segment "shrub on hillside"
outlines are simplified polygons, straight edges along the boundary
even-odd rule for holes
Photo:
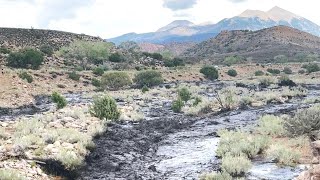
[[[227,155],[223,157],[222,160],[221,166],[222,170],[228,173],[232,176],[235,177],[239,176],[243,176],[249,171],[252,166],[251,162],[246,156],[240,155],[235,156]]]
[[[307,69],[305,70],[309,73],[316,72],[320,71],[320,69],[319,65],[315,63],[310,63],[312,64],[306,64],[301,67],[305,69]]]
[[[188,92],[190,91],[186,88],[183,88],[178,90],[178,94],[182,101],[183,100],[185,102],[189,101],[191,98],[191,92]]]
[[[176,99],[178,100],[173,101],[172,106],[171,105],[172,110],[176,113],[181,113],[182,108],[184,105],[184,103],[181,98]]]
[[[218,79],[218,71],[215,67],[211,66],[205,66],[201,68],[200,73],[204,74],[204,76],[208,79],[213,80]]]
[[[116,52],[116,53],[111,54],[109,58],[109,61],[113,62],[117,62],[115,63],[119,62],[123,62],[125,59],[124,58],[120,53]]]
[[[47,55],[48,56],[52,56],[52,55],[54,52],[53,48],[49,45],[43,45],[41,46],[40,46],[39,50],[43,53]]]
[[[69,73],[68,74],[68,78],[71,79],[75,81],[79,81],[80,80],[80,76],[81,75],[77,74],[78,73],[74,71]]]
[[[298,110],[294,116],[295,117],[285,119],[284,126],[287,131],[292,135],[294,136],[307,135],[311,137],[315,135],[314,133],[318,133],[318,132],[320,128],[320,108],[319,106],[315,106],[307,109],[299,110]]]
[[[239,64],[243,62],[244,60],[244,58],[240,56],[229,56],[225,58],[223,62],[225,65],[230,66],[234,64]]]
[[[52,101],[56,104],[57,108],[57,109],[61,109],[65,107],[67,105],[67,101],[66,100],[62,95],[57,92],[53,92],[51,96]]]
[[[113,90],[119,90],[119,89],[127,87],[131,85],[132,83],[132,82],[128,74],[124,72],[109,72],[103,76],[101,81],[101,85],[105,88]]]
[[[274,57],[275,62],[278,63],[285,63],[289,61],[288,57],[284,55],[278,55]]]
[[[298,85],[287,76],[281,76],[278,83],[279,86],[286,86],[293,87]]]
[[[93,69],[92,73],[98,76],[102,76],[104,73],[104,69],[101,67],[95,67],[97,68]]]
[[[137,86],[141,87],[145,86],[150,87],[155,86],[160,84],[164,81],[160,72],[152,70],[147,70],[149,71],[144,71],[140,72],[135,76],[134,81],[137,85]]]
[[[101,81],[95,78],[92,78],[91,84],[96,87],[101,87]]]
[[[232,77],[236,77],[237,75],[237,71],[233,69],[229,69],[231,70],[228,70],[227,74]]]
[[[17,52],[14,52],[10,53],[7,59],[7,66],[15,68],[35,69],[38,69],[43,62],[44,58],[41,52],[34,49],[26,48],[28,49],[23,49]]]
[[[32,83],[33,81],[33,79],[32,74],[31,76],[28,72],[24,71],[20,73],[19,72],[19,77],[24,80],[25,80],[29,83]]]
[[[255,72],[255,76],[263,76],[264,74],[264,72],[260,70],[259,70]]]
[[[120,115],[120,111],[118,110],[116,102],[112,97],[108,96],[106,96],[99,98],[95,98],[93,104],[90,108],[90,112],[93,116],[98,118],[102,120],[108,120],[115,121],[119,119]]]
[[[303,69],[301,69],[297,72],[300,74],[305,74],[305,70]]]
[[[165,60],[164,62],[164,66],[169,67],[171,67],[184,66],[185,64],[183,60],[179,58],[175,58],[171,60]]]
[[[283,71],[285,74],[292,74],[292,70],[288,67],[285,67]]]
[[[8,54],[12,52],[7,48],[5,47],[0,47],[0,53],[3,54]]]
[[[272,74],[280,74],[280,70],[276,69],[268,68],[267,71],[268,72]]]

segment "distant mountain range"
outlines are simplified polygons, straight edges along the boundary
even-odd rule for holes
[[[175,42],[201,42],[209,39],[215,36],[224,30],[251,30],[253,31],[271,27],[280,25],[284,25],[304,31],[317,36],[320,36],[320,26],[302,17],[278,7],[275,7],[266,12],[255,10],[247,10],[239,15],[232,18],[227,18],[222,20],[216,24],[196,25],[189,21],[185,20],[178,20],[171,23],[161,28],[157,32],[141,33],[143,34],[131,33],[127,34],[117,37],[106,40],[113,42],[117,44],[128,41],[133,41],[139,43],[150,43],[165,44]]]

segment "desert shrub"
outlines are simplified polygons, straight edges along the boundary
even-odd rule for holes
[[[278,63],[285,63],[289,61],[288,57],[284,55],[278,55],[274,57],[275,62]]]
[[[184,105],[184,103],[181,98],[176,99],[178,100],[173,101],[172,106],[171,105],[172,110],[176,113],[180,113],[182,108]]]
[[[7,66],[15,68],[36,69],[38,69],[43,62],[44,58],[41,52],[37,50],[29,48],[27,48],[19,51],[10,53],[7,59]]]
[[[192,105],[195,106],[196,106],[203,101],[202,100],[201,98],[197,96],[197,97],[194,98],[194,101]]]
[[[239,64],[243,62],[244,60],[244,58],[240,56],[229,56],[225,58],[223,62],[225,65],[230,66],[234,64]]]
[[[229,69],[231,70],[228,70],[227,74],[232,77],[236,77],[237,75],[237,71],[233,69]]]
[[[40,46],[39,50],[43,53],[47,55],[48,56],[52,56],[52,55],[54,52],[53,48],[49,45],[43,45],[41,46]]]
[[[301,69],[297,72],[300,74],[305,74],[305,70],[303,69]]]
[[[165,60],[164,62],[164,66],[169,67],[171,67],[184,66],[185,64],[183,60],[179,58],[175,58],[171,60]]]
[[[151,56],[153,59],[162,60],[163,58],[163,56],[159,53],[152,53]]]
[[[104,73],[104,69],[100,67],[95,67],[97,68],[93,69],[92,73],[98,76],[102,76]]]
[[[19,171],[12,169],[5,168],[1,168],[0,171],[0,179],[3,180],[26,180],[26,178],[19,173]]]
[[[52,101],[56,104],[57,108],[57,109],[61,109],[65,107],[67,105],[67,101],[66,100],[62,95],[57,92],[53,92],[51,96]]]
[[[208,79],[213,80],[218,79],[218,71],[215,67],[211,66],[205,66],[201,68],[200,73],[204,74],[204,76]]]
[[[143,94],[144,93],[146,92],[150,90],[149,89],[147,86],[143,86],[141,90]]]
[[[98,64],[102,64],[104,60],[107,60],[113,45],[111,43],[103,42],[95,42],[80,40],[73,42],[67,46],[62,47],[59,51],[58,54],[66,58],[72,59],[74,60],[73,64],[78,63],[80,63],[83,68],[86,69],[89,63]]]
[[[280,74],[280,70],[276,69],[274,69],[268,68],[267,71],[268,72],[272,74]]]
[[[56,159],[60,161],[67,169],[72,170],[76,169],[78,167],[82,164],[83,160],[83,158],[82,157],[78,155],[74,152],[70,150],[66,150],[64,149],[60,151],[59,152],[56,156]]]
[[[20,75],[18,75],[21,79],[25,80],[29,83],[32,83],[33,81],[33,76],[27,72],[25,71],[22,72],[18,74]]]
[[[92,78],[91,83],[93,86],[97,87],[101,87],[101,81],[95,78]]]
[[[278,83],[279,86],[286,86],[293,87],[298,85],[287,76],[281,76]]]
[[[80,75],[76,73],[78,72],[73,71],[69,73],[68,74],[68,78],[71,79],[75,81],[79,81],[80,79]]]
[[[280,144],[273,144],[267,151],[267,158],[274,160],[280,165],[289,166],[293,166],[298,163],[299,160],[301,156],[301,153],[298,151],[294,149],[284,145]]]
[[[319,132],[320,126],[320,106],[314,106],[307,109],[299,110],[296,113],[293,118],[286,118],[284,124],[285,129],[289,132],[290,135],[295,136],[308,135],[306,136],[313,137],[315,132],[316,134],[318,130]]]
[[[292,71],[289,67],[285,67],[283,70],[284,73],[287,74],[292,74]]]
[[[283,136],[287,133],[286,132],[284,128],[284,120],[279,117],[272,115],[266,115],[262,117],[261,117],[258,122],[257,132],[263,135],[269,135],[279,137]]]
[[[202,180],[232,180],[232,176],[229,174],[225,172],[216,172],[218,173],[212,172],[214,173],[207,173],[200,175],[199,179]]]
[[[137,85],[137,86],[141,87],[145,86],[150,87],[155,86],[160,84],[164,81],[160,72],[153,70],[146,70],[148,71],[144,71],[140,72],[135,76],[134,81]]]
[[[259,70],[255,72],[255,76],[263,76],[264,74],[264,72],[260,70]]]
[[[309,64],[306,64],[301,67],[305,69],[307,69],[305,70],[309,73],[316,72],[320,71],[320,67],[317,65],[319,64],[313,63]]]
[[[98,118],[102,120],[108,120],[115,121],[119,119],[120,115],[120,111],[118,110],[116,102],[112,97],[108,96],[104,96],[104,97],[94,99],[93,104],[90,108],[90,112],[93,116]]]
[[[270,78],[266,78],[268,77],[259,79],[259,85],[262,87],[267,87],[274,83],[272,79]]]
[[[222,158],[222,162],[221,166],[222,170],[228,173],[232,176],[235,177],[239,176],[243,176],[249,171],[252,166],[251,162],[247,157],[242,155],[236,156],[227,155]]]
[[[0,53],[3,54],[8,54],[12,52],[7,48],[5,47],[0,47]]]
[[[132,83],[132,82],[128,74],[124,72],[110,72],[106,74],[102,77],[101,84],[102,86],[109,89],[116,90],[130,86]]]
[[[248,96],[243,96],[240,100],[240,106],[242,107],[251,106],[253,101],[253,98]]]
[[[182,101],[186,102],[190,100],[191,98],[191,93],[188,89],[184,87],[184,88],[178,90],[178,94]]]
[[[111,54],[109,58],[109,61],[114,62],[121,62],[125,61],[125,59],[120,53],[116,52],[116,53]]]

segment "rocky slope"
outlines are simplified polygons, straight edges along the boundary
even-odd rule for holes
[[[231,31],[223,31],[216,37],[198,44],[184,53],[183,56],[190,57],[197,59],[221,59],[226,56],[238,55],[246,57],[250,57],[255,61],[268,61],[273,60],[274,57],[278,55],[284,55],[288,57],[292,57],[299,53],[310,54],[320,54],[320,38],[316,36],[298,30],[290,27],[282,26],[275,26],[277,27],[267,28],[262,30],[256,31],[237,30]]]
[[[142,34],[131,33],[127,34],[117,37],[109,39],[109,41],[119,44],[126,41],[144,42],[165,44],[173,42],[200,42],[215,37],[219,33],[224,30],[258,30],[270,27],[276,26],[283,25],[291,27],[310,33],[314,35],[320,36],[320,27],[316,24],[311,21],[279,7],[275,7],[266,12],[255,10],[247,10],[239,15],[232,18],[227,18],[220,21],[216,24],[204,24],[196,25],[189,21],[181,20],[173,22],[167,25],[155,32],[144,33]]]
[[[181,54],[187,50],[197,44],[192,42],[179,43],[173,42],[174,43],[164,44],[164,45],[152,43],[139,43],[140,50],[144,52],[155,53],[153,52],[166,53],[164,54],[168,53],[168,55],[173,56],[177,56]]]

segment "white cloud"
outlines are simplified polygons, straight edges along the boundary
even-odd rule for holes
[[[154,31],[176,19],[186,19],[196,23],[209,22],[217,22],[222,19],[235,16],[247,9],[256,9],[265,11],[276,5],[306,18],[316,23],[320,24],[320,16],[317,15],[318,9],[318,2],[314,0],[295,1],[289,0],[247,0],[240,3],[236,3],[231,1],[243,1],[241,0],[221,0],[217,1],[209,0],[165,0],[167,2],[171,1],[180,2],[189,2],[189,5],[171,5],[171,9],[164,7],[164,0],[68,0],[0,0],[0,18],[1,16],[0,26],[5,27],[20,27],[29,28],[32,26],[36,28],[46,28],[88,34],[108,38],[131,32],[141,33]]]

